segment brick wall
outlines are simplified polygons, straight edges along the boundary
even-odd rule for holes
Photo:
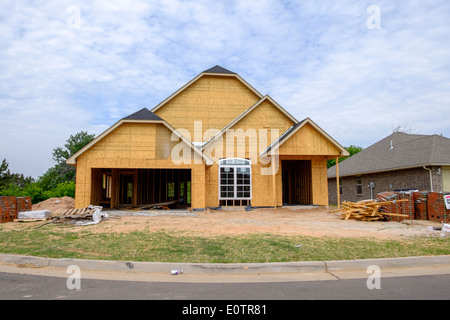
[[[368,186],[370,182],[374,182],[375,186],[372,198],[375,199],[377,193],[396,190],[410,189],[425,190],[430,190],[430,176],[429,171],[422,168],[409,169],[363,175],[361,175],[362,189],[362,194],[356,194],[356,176],[345,177],[341,178],[342,182],[342,188],[341,201],[358,201],[371,198]],[[440,173],[440,167],[432,167],[433,177],[433,191],[442,192],[442,176]],[[329,197],[329,201],[330,205],[337,204],[336,183],[336,178],[328,179]]]

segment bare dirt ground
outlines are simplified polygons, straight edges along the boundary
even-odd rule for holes
[[[194,235],[210,236],[221,235],[243,235],[253,233],[267,233],[285,235],[348,237],[384,239],[405,239],[418,236],[436,236],[438,232],[430,231],[428,227],[440,227],[439,223],[430,221],[416,220],[399,222],[395,221],[384,222],[378,221],[369,222],[353,220],[342,220],[339,213],[330,213],[327,208],[298,209],[298,207],[284,207],[277,209],[276,213],[271,209],[254,209],[250,211],[207,210],[203,212],[192,212],[185,210],[132,211],[103,209],[111,216],[97,225],[68,228],[69,231],[86,230],[97,233],[144,231],[166,231],[183,232]],[[73,207],[73,198],[53,198],[34,206],[32,210],[51,210],[54,217],[64,209]],[[21,228],[19,222],[4,224],[3,228]],[[37,226],[43,222],[34,222]]]
[[[89,230],[93,232],[118,232],[171,230],[177,232],[186,232],[193,235],[213,236],[218,235],[243,235],[253,233],[267,233],[285,235],[349,237],[388,239],[403,239],[418,236],[429,236],[435,233],[428,230],[427,226],[441,226],[435,222],[418,220],[399,222],[395,221],[383,222],[368,222],[352,220],[343,221],[338,213],[329,213],[328,209],[323,208],[294,210],[287,208],[279,208],[276,213],[271,209],[254,209],[250,211],[229,211],[223,210],[186,213],[154,212],[152,216],[142,216],[138,214],[147,214],[152,211],[129,213],[125,216],[117,216],[118,212],[111,212],[109,220],[103,221]]]
[[[60,214],[67,209],[71,209],[75,207],[75,202],[73,198],[69,197],[64,197],[60,198],[51,198],[33,205],[32,206],[32,210],[35,211],[43,210],[47,210],[51,211],[53,216],[56,216]]]

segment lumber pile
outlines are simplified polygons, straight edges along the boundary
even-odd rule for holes
[[[381,207],[388,206],[398,202],[409,201],[405,199],[406,200],[382,201],[370,200],[366,200],[355,202],[345,201],[341,203],[341,209],[330,211],[333,212],[341,212],[341,218],[345,220],[354,219],[364,221],[376,221],[385,220],[389,218],[394,216],[401,217],[408,217],[408,215],[401,214],[389,212],[384,212],[380,210]]]
[[[118,208],[118,209],[130,211],[134,211],[151,210],[163,209],[164,210],[169,210],[171,205],[172,205],[178,202],[179,201],[167,201],[169,202],[164,202],[135,206],[130,205],[119,207]]]

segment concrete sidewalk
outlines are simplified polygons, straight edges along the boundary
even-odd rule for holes
[[[282,274],[317,273],[366,272],[368,267],[374,265],[382,269],[440,268],[441,267],[450,268],[450,255],[440,256],[430,256],[399,258],[371,259],[361,260],[286,262],[284,263],[241,263],[219,264],[185,263],[134,262],[120,261],[94,260],[72,259],[55,259],[39,257],[12,255],[5,254],[0,256],[0,263],[8,265],[25,266],[33,268],[51,268],[66,269],[72,265],[76,265],[82,270],[86,271],[140,273],[170,275],[172,270],[182,270],[184,275],[241,275]]]

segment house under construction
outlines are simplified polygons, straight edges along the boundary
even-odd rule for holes
[[[236,206],[273,207],[292,204],[328,205],[327,160],[348,155],[345,149],[309,118],[299,121],[267,95],[263,95],[237,74],[221,67],[216,66],[201,73],[151,110],[144,108],[120,120],[67,160],[68,164],[76,166],[76,208],[82,208],[92,204],[110,208],[122,206],[141,206],[166,202],[195,209],[223,206]]]

